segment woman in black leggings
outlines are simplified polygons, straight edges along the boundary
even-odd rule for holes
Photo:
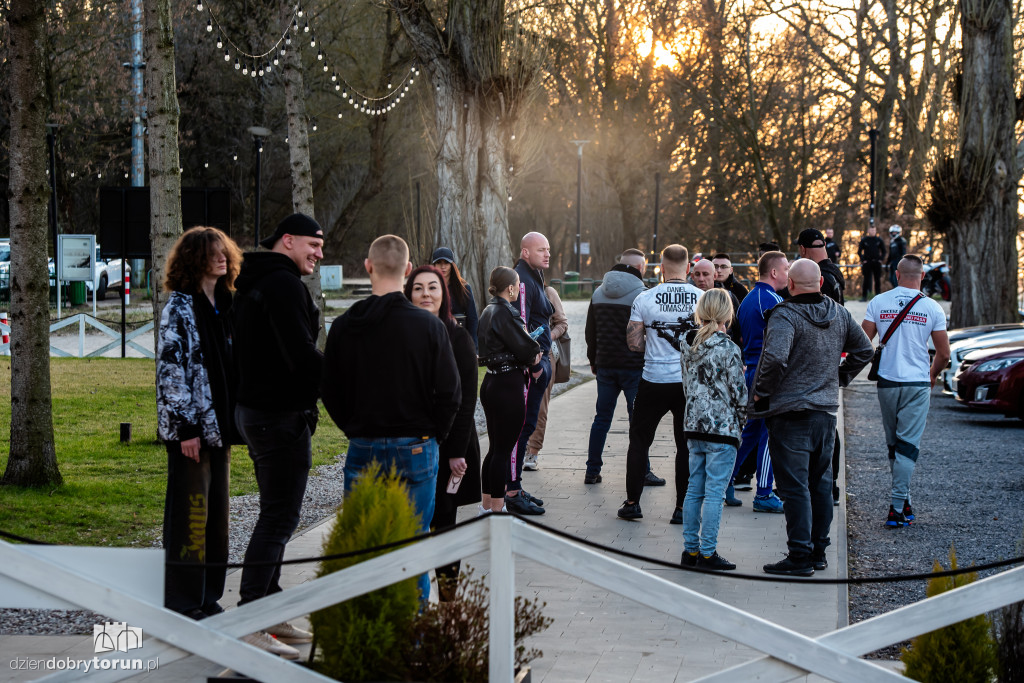
[[[492,298],[480,316],[478,330],[480,363],[488,368],[480,390],[480,399],[485,413],[488,429],[489,449],[483,463],[482,476],[483,508],[501,512],[503,505],[511,512],[534,515],[543,514],[544,509],[520,496],[521,485],[516,475],[515,450],[525,417],[527,384],[531,372],[540,372],[540,345],[529,336],[516,308],[511,305],[519,297],[519,277],[512,268],[498,267],[491,271],[488,290]],[[511,473],[511,481],[506,488],[507,473]]]

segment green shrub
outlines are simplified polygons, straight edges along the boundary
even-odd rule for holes
[[[985,615],[979,615],[960,622],[920,636],[913,640],[909,649],[904,649],[901,655],[907,677],[925,683],[989,683],[996,666],[996,653],[991,634],[990,619]],[[930,597],[969,584],[977,579],[976,572],[949,577],[934,578],[929,581],[926,593]],[[950,569],[957,569],[955,547],[950,551]],[[942,571],[944,567],[936,560],[932,571]]]
[[[318,657],[315,666],[320,672],[339,680],[400,680],[405,678],[405,666],[401,656],[410,638],[410,627],[420,607],[420,594],[414,577],[314,613],[311,617]],[[336,518],[335,526],[324,545],[324,554],[343,553],[398,541],[415,536],[419,530],[419,519],[409,499],[407,490],[394,471],[382,476],[378,465],[374,465],[364,472],[346,496]],[[387,551],[323,562],[317,575],[324,576],[388,552]]]

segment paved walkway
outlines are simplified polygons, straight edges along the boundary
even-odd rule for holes
[[[543,650],[543,657],[532,662],[534,681],[560,682],[687,681],[758,656],[755,651],[530,561],[518,560],[516,586],[518,593],[547,602],[544,613],[556,621],[529,644]],[[623,499],[628,426],[624,399],[620,401],[608,440],[602,485],[584,486],[586,448],[596,395],[596,383],[589,382],[552,401],[547,440],[540,460],[541,470],[524,474],[525,488],[545,500],[547,512],[541,521],[586,538],[656,558],[677,562],[681,552],[681,527],[667,523],[675,502],[672,480],[674,449],[668,417],[659,430],[651,454],[653,470],[669,479],[667,487],[646,487],[642,501],[645,519],[635,522],[619,521],[614,514]],[[778,584],[696,575],[631,561],[633,565],[807,635],[819,635],[846,624],[846,591],[834,586]],[[724,509],[719,542],[719,552],[737,564],[740,572],[759,573],[762,564],[780,559],[785,550],[784,516],[751,512],[752,492],[739,492],[743,507]],[[24,656],[92,657],[91,637],[0,636],[0,681],[30,680],[39,676],[13,671],[1,663]],[[193,656],[136,679],[148,681],[201,680],[222,668]],[[829,569],[817,575],[831,577],[846,571],[845,532],[844,506],[837,508],[828,560]],[[288,545],[289,557],[318,555],[330,522],[311,528]],[[282,584],[293,585],[311,579],[316,569],[312,565],[285,566]],[[240,572],[229,575],[225,607],[235,603]],[[467,560],[479,573],[487,572],[487,555],[478,555]]]

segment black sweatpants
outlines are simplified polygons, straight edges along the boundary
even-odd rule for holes
[[[649,460],[649,451],[662,418],[670,411],[673,416],[673,430],[676,447],[675,471],[676,507],[682,507],[687,488],[689,475],[689,454],[684,431],[685,397],[681,383],[656,384],[641,378],[634,402],[630,424],[626,482],[627,500],[639,503],[642,493]]]
[[[163,537],[166,560],[194,563],[226,563],[228,558],[229,488],[230,448],[201,447],[198,463],[182,455],[180,442],[168,440],[165,444],[168,457],[168,477],[165,503]],[[193,567],[168,564],[165,569],[165,607],[181,613],[211,607],[223,596],[227,567]]]
[[[487,373],[480,388],[480,400],[485,414],[488,432],[489,448],[483,462],[481,476],[482,492],[494,498],[503,498],[507,490],[521,490],[516,461],[523,456],[515,451],[526,415],[526,397],[525,392],[527,376],[523,371],[513,370],[502,374]]]
[[[867,261],[862,265],[863,283],[862,297],[865,299],[869,296],[873,282],[875,294],[881,293],[881,278],[882,266],[879,261]]]

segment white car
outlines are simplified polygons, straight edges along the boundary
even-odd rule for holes
[[[116,292],[123,293],[122,259],[116,259],[105,261],[100,258],[100,246],[96,244],[96,266],[94,282],[86,282],[87,290],[98,292],[100,300],[106,299],[107,290],[113,288]],[[130,280],[131,274],[131,267],[127,265],[126,270]]]
[[[957,388],[956,375],[965,356],[974,351],[1017,342],[1024,341],[1024,327],[1019,327],[1015,329],[1000,330],[989,333],[962,339],[951,344],[950,348],[951,354],[950,362],[940,375],[944,394],[954,396]]]

